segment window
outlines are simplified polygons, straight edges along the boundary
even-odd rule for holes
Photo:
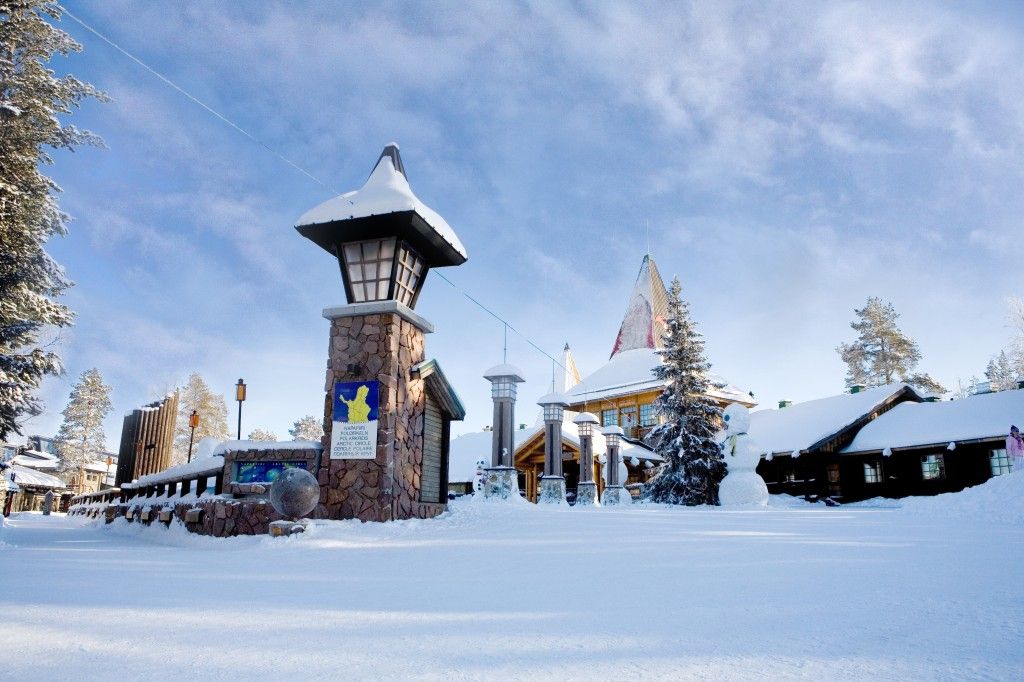
[[[874,484],[881,483],[883,479],[882,474],[882,467],[881,462],[877,461],[863,462],[864,470],[864,482],[867,484]]]
[[[352,290],[353,302],[385,300],[389,295],[389,287],[394,258],[395,238],[352,243],[344,245],[344,253],[349,282]]]
[[[944,463],[943,454],[922,456],[921,460],[922,466],[922,476],[923,480],[937,480],[945,478]]]
[[[995,449],[990,451],[990,466],[992,476],[996,476],[1006,474],[1012,471],[1011,461],[1005,448]]]
[[[613,408],[614,409],[607,409],[602,411],[602,426],[609,426],[618,425],[618,421],[617,410]]]
[[[620,409],[619,418],[620,425],[624,429],[629,429],[637,425],[637,408],[632,406],[628,406]]]
[[[653,404],[645,404],[640,406],[640,425],[644,427],[655,425],[656,421],[655,410]]]

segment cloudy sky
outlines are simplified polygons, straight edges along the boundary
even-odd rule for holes
[[[924,354],[921,368],[949,386],[980,371],[1009,340],[1005,298],[1024,294],[1020,256],[1024,133],[1024,21],[1019,5],[970,3],[535,3],[175,3],[67,2],[73,13],[328,185],[319,185],[200,108],[66,17],[61,26],[84,44],[84,52],[54,65],[104,88],[113,101],[87,104],[72,121],[102,135],[108,148],[59,155],[53,173],[64,189],[61,205],[76,218],[69,236],[49,246],[77,284],[66,296],[79,321],[59,337],[69,372],[43,385],[50,411],[25,426],[31,433],[55,431],[71,384],[84,369],[98,367],[112,386],[115,409],[107,423],[108,444],[116,446],[123,412],[157,397],[196,370],[225,395],[240,376],[251,386],[242,428],[265,427],[283,436],[296,417],[321,413],[328,328],[320,310],[345,300],[336,262],[292,229],[297,216],[336,193],[360,187],[385,143],[398,141],[413,189],[454,227],[470,252],[469,262],[444,274],[554,355],[569,341],[584,375],[605,363],[647,244],[665,278],[680,277],[715,370],[771,406],[780,398],[809,399],[842,391],[845,370],[834,348],[850,338],[853,310],[874,294],[892,302]],[[417,309],[437,326],[427,343],[470,409],[458,431],[479,429],[490,419],[485,369],[501,360],[502,327],[438,277],[428,278]],[[534,420],[534,400],[548,389],[552,363],[512,335],[508,359],[525,369],[520,420]]]

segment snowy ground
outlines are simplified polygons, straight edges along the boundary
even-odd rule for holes
[[[778,500],[762,511],[644,507],[592,510],[544,510],[529,505],[499,509],[476,502],[459,502],[441,519],[386,524],[334,523],[314,527],[305,537],[212,539],[169,530],[24,514],[9,518],[0,538],[2,677],[17,679],[163,678],[247,679],[308,677],[342,679],[660,678],[665,679],[1019,679],[1024,666],[1024,531],[1016,518],[997,517],[982,494],[951,504],[937,499],[902,509],[817,507]],[[1024,475],[1017,482],[998,481],[1015,498],[1024,499]]]

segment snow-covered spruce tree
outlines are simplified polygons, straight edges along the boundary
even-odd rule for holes
[[[854,310],[857,318],[850,326],[858,333],[857,340],[850,344],[843,343],[836,349],[848,368],[846,383],[848,388],[857,385],[869,387],[887,385],[900,381],[911,384],[918,388],[940,394],[945,393],[945,389],[927,374],[914,372],[921,358],[921,354],[917,343],[905,335],[895,324],[899,317],[891,304],[876,297],[869,297],[864,308]]]
[[[720,445],[713,440],[721,419],[721,409],[707,395],[708,385],[707,376],[710,366],[704,355],[704,342],[689,314],[688,304],[681,299],[681,285],[676,277],[669,288],[667,330],[664,338],[663,363],[654,369],[655,377],[669,382],[655,403],[655,409],[666,421],[655,429],[651,437],[658,453],[665,459],[666,465],[644,488],[644,497],[655,502],[690,505],[718,504],[718,486],[727,471]]]
[[[307,415],[294,422],[293,428],[289,429],[289,434],[296,440],[301,440],[320,441],[324,433],[322,419],[312,415]]]
[[[172,458],[172,464],[186,463],[191,430],[189,424],[189,418],[194,410],[198,413],[200,420],[195,432],[194,444],[205,438],[213,438],[224,440],[230,438],[227,421],[227,409],[224,397],[212,392],[199,373],[192,373],[179,393],[179,410],[176,421]]]
[[[990,382],[992,391],[1000,391],[1016,389],[1018,385],[1017,373],[1009,356],[1006,351],[1001,351],[998,355],[990,359],[985,371],[986,379]]]
[[[102,374],[94,367],[84,372],[72,389],[67,406],[62,412],[64,419],[54,440],[60,460],[59,468],[62,479],[67,483],[76,476],[82,486],[85,465],[102,457],[105,445],[103,420],[111,409],[110,393],[111,388],[103,382]]]
[[[98,137],[60,122],[56,115],[68,113],[87,97],[105,99],[101,92],[69,75],[59,77],[46,65],[56,55],[65,56],[82,48],[69,35],[51,26],[47,19],[59,19],[59,6],[42,0],[0,0],[0,249],[4,255],[0,260],[0,440],[12,432],[19,433],[21,419],[40,414],[43,406],[34,394],[44,376],[62,372],[60,357],[40,343],[39,334],[44,329],[66,327],[74,321],[72,311],[55,299],[71,284],[61,267],[45,252],[44,245],[53,235],[65,235],[69,217],[60,210],[54,197],[60,188],[39,170],[53,161],[46,148],[70,150],[81,144],[100,144]]]
[[[276,442],[278,439],[275,433],[259,428],[255,428],[247,435],[247,440],[253,441]]]

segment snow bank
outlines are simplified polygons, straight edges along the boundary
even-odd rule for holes
[[[983,484],[954,493],[950,493],[929,497],[912,497],[901,500],[903,513],[911,515],[921,515],[952,520],[967,519],[984,522],[1003,523],[1019,526],[1024,525],[1024,472],[1013,473],[995,477]]]

